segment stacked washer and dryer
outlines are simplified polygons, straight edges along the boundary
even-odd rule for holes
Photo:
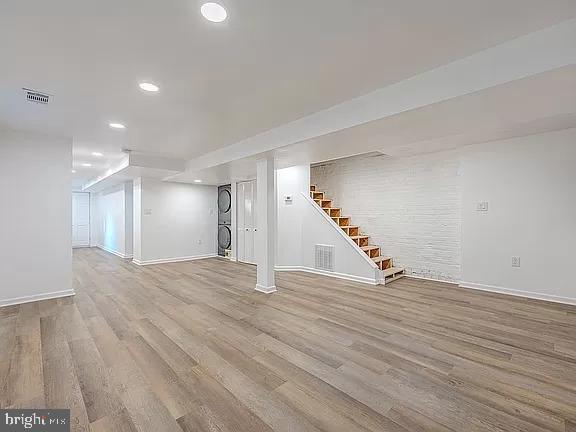
[[[218,256],[228,256],[231,248],[231,208],[232,202],[231,189],[231,185],[227,185],[218,187]]]

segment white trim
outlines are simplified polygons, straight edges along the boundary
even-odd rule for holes
[[[133,258],[133,255],[131,254],[123,254],[101,245],[96,245],[96,247],[105,251],[112,254],[124,259],[129,259]]]
[[[200,255],[184,257],[167,258],[163,259],[149,260],[144,260],[144,261],[133,259],[133,263],[140,266],[169,263],[173,263],[197,260],[211,258],[218,258],[219,256],[216,254],[208,254],[204,255]],[[220,257],[221,258],[225,259],[224,257]]]
[[[374,278],[374,279],[358,276],[334,272],[325,271],[303,266],[276,266],[274,271],[285,272],[304,272],[316,274],[356,282],[364,283],[372,285],[378,285],[378,279]]]
[[[563,297],[547,294],[518,290],[507,288],[489,285],[480,284],[463,281],[459,283],[459,287],[485,291],[508,295],[552,302],[572,305],[576,305],[576,298]]]
[[[301,192],[301,194],[309,204],[313,206],[330,224],[339,234],[343,238],[351,245],[356,252],[362,256],[369,265],[373,268],[379,270],[378,266],[376,264],[360,247],[360,246],[353,241],[335,221],[311,198],[309,193]]]
[[[4,300],[0,301],[0,307],[2,307],[33,302],[52,299],[71,296],[75,295],[74,289],[65,290],[49,293],[20,297]]]
[[[460,281],[451,281],[439,279],[435,279],[427,277],[404,273],[404,276],[407,277],[417,279],[443,283],[455,285],[459,285]]]
[[[255,288],[256,291],[267,294],[273,293],[277,291],[277,290],[276,286],[272,286],[268,287],[260,285],[257,284]]]

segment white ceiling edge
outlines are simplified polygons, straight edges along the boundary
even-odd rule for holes
[[[82,190],[86,192],[98,192],[120,183],[133,180],[139,177],[145,177],[162,179],[172,176],[185,170],[185,160],[159,156],[140,153],[129,153],[124,157],[120,163],[106,171],[105,173],[91,180],[85,184]]]
[[[415,109],[465,95],[576,63],[576,18],[559,24],[515,39],[362,96],[345,102],[201,156],[187,162],[186,172],[197,172],[237,160],[256,156],[283,147]],[[166,179],[172,181],[182,180],[179,173]]]

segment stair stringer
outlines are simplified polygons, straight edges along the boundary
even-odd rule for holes
[[[307,208],[312,209],[312,214],[321,220],[323,224],[327,224],[340,241],[340,244],[357,257],[358,272],[363,274],[358,277],[359,279],[352,279],[369,283],[375,285],[380,284],[383,278],[382,272],[374,262],[328,215],[325,211],[323,211],[307,193],[300,192],[305,201]],[[333,275],[339,277],[337,273]],[[355,277],[357,275],[349,275]],[[365,279],[361,281],[360,278]]]

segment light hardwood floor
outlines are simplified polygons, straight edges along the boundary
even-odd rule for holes
[[[230,431],[314,431],[341,432],[368,431],[467,431],[576,431],[576,307],[572,307],[461,289],[447,284],[407,279],[375,287],[301,273],[278,273],[278,294],[266,295],[255,292],[255,268],[216,259],[141,268],[97,249],[75,250],[74,256],[75,297],[0,308],[0,406],[5,407],[27,407],[72,408],[73,431]]]

